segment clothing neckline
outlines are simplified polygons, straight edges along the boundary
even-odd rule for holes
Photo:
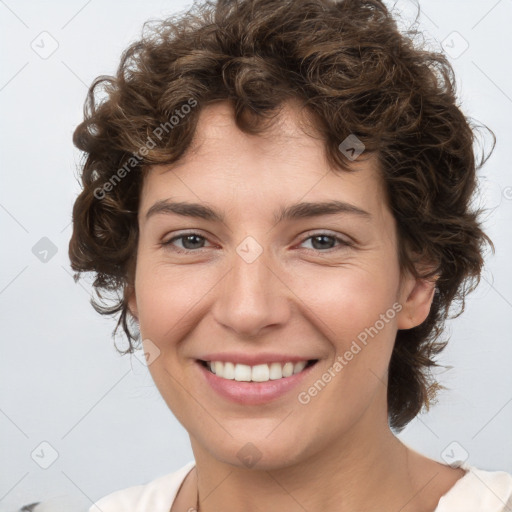
[[[441,506],[454,495],[459,491],[460,487],[464,486],[470,474],[474,471],[474,467],[465,461],[458,461],[460,462],[450,465],[453,469],[460,468],[465,470],[465,474],[456,481],[448,490],[448,491],[441,496],[434,511],[432,512],[438,512]]]

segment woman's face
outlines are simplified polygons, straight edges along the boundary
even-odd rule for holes
[[[372,161],[354,162],[355,172],[334,171],[326,163],[322,141],[308,136],[298,128],[295,107],[288,105],[280,123],[263,137],[247,135],[237,129],[228,102],[207,106],[201,114],[193,150],[176,165],[153,167],[144,182],[139,213],[140,232],[134,294],[129,309],[137,316],[152,376],[167,405],[190,434],[193,450],[240,467],[252,459],[262,468],[284,467],[362,436],[374,435],[387,428],[386,397],[387,371],[397,329],[414,327],[427,317],[434,288],[409,276],[400,281],[395,221],[386,204],[382,184]],[[318,361],[302,373],[265,383],[242,382],[238,391],[234,380],[214,375],[199,361],[211,359],[249,363],[242,356],[262,356],[264,362]],[[224,220],[201,217],[202,209],[165,207],[162,202],[196,204],[210,209]],[[293,207],[300,203],[325,203],[337,201],[340,208],[334,213],[321,213],[318,208]],[[229,367],[243,376],[244,368]]]

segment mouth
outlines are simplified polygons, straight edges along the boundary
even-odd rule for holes
[[[199,371],[199,381],[201,386],[205,386],[205,393],[213,392],[212,398],[217,397],[232,403],[245,406],[261,406],[274,402],[279,399],[296,400],[291,393],[298,388],[318,365],[319,359],[290,362],[262,364],[251,366],[221,361],[207,361],[196,359],[196,367]],[[219,374],[215,373],[218,368]]]
[[[239,382],[259,383],[264,382],[282,380],[303,372],[316,364],[319,359],[312,359],[296,362],[275,362],[264,364],[252,365],[254,366],[223,361],[211,361],[197,360],[207,371],[224,380],[233,380]]]

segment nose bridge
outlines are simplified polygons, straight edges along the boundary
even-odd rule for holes
[[[288,314],[288,309],[286,305],[286,288],[278,278],[277,273],[272,267],[272,262],[268,252],[252,237],[247,237],[236,248],[231,257],[231,269],[226,275],[214,308],[216,320],[223,325],[232,329],[240,335],[253,336],[257,335],[259,331],[268,326],[284,322]]]

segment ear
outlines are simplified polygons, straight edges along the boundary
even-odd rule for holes
[[[127,301],[128,307],[129,310],[132,316],[138,321],[138,310],[137,306],[135,290],[134,286],[130,285],[127,285],[125,291],[125,296]]]
[[[409,329],[417,326],[424,322],[428,316],[434,296],[437,277],[429,279],[416,278],[409,273],[404,279],[400,294],[399,303],[403,306],[397,316],[397,325],[398,329]]]

